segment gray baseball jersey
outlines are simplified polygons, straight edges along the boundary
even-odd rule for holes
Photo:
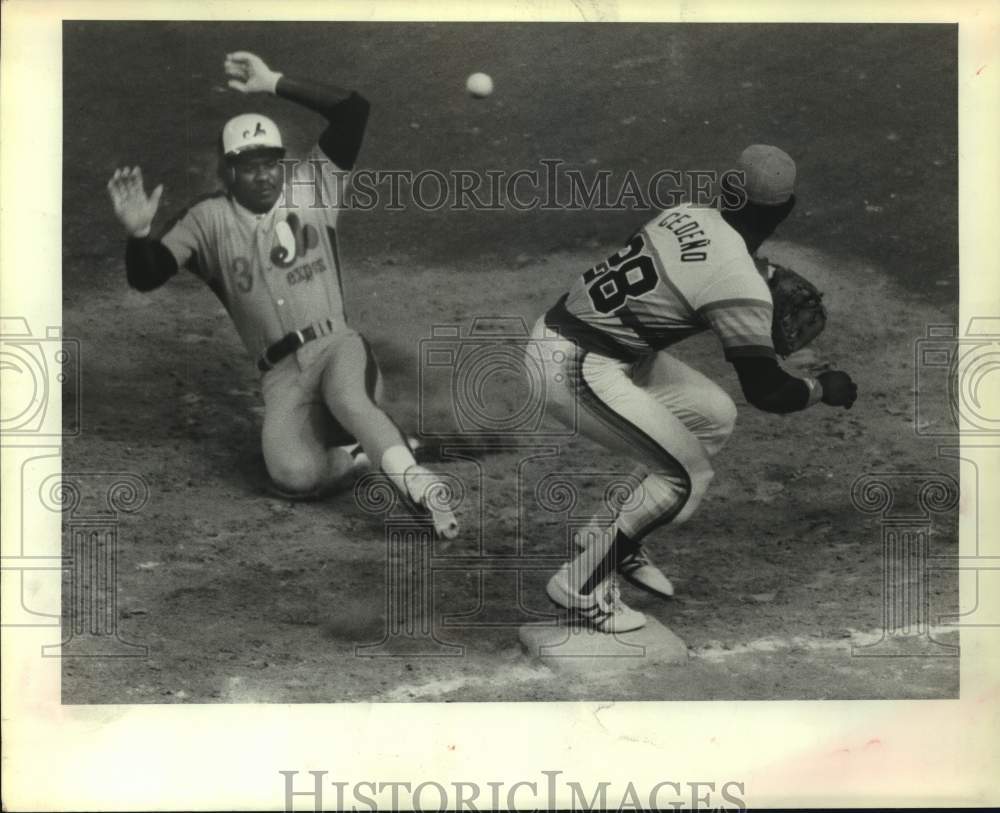
[[[332,322],[334,331],[345,326],[341,276],[336,229],[347,174],[334,165],[317,144],[304,160],[285,163],[294,182],[286,185],[282,197],[267,214],[256,215],[222,192],[209,196],[187,209],[161,238],[180,266],[189,268],[212,288],[226,307],[248,352],[255,358],[286,334],[314,325]]]

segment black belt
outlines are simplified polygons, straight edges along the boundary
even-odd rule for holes
[[[567,339],[586,351],[613,358],[626,363],[635,363],[643,356],[641,352],[625,346],[608,334],[585,322],[569,312],[565,304],[569,294],[565,294],[545,315],[545,323],[548,328],[557,332],[562,338]]]
[[[285,358],[293,353],[306,344],[324,333],[318,333],[315,326],[311,325],[301,330],[291,332],[267,348],[258,360],[257,367],[260,372],[267,372]],[[325,325],[327,332],[332,331],[333,324],[329,319],[320,324]]]

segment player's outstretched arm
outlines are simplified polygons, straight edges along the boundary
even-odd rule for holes
[[[238,51],[226,55],[224,68],[230,88],[243,93],[271,93],[299,104],[324,116],[329,125],[319,138],[319,146],[327,157],[341,169],[349,170],[353,168],[362,143],[370,107],[366,99],[356,93],[330,84],[289,76],[271,69],[259,56],[247,51]]]
[[[774,358],[762,356],[747,356],[730,359],[737,372],[744,395],[752,406],[767,412],[782,414],[798,411],[821,401],[829,406],[841,406],[849,410],[857,398],[857,387],[848,374],[842,371],[826,371],[814,379],[804,379],[793,376],[783,370]]]
[[[162,243],[149,237],[152,225],[163,190],[162,184],[157,186],[150,195],[146,195],[140,167],[129,168],[125,167],[115,171],[107,186],[116,216],[128,235],[126,251],[126,263],[127,279],[132,288],[142,291],[153,290],[161,285],[177,272],[178,267],[175,259]]]

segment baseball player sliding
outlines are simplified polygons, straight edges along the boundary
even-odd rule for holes
[[[230,88],[243,93],[271,93],[321,114],[328,123],[309,155],[289,169],[279,129],[271,119],[253,112],[228,120],[219,137],[219,173],[225,189],[195,202],[153,238],[151,228],[163,188],[158,186],[147,196],[139,167],[118,169],[107,184],[115,212],[127,232],[126,265],[128,282],[141,292],[156,289],[184,267],[198,275],[222,301],[261,374],[265,410],[262,444],[267,471],[278,489],[292,497],[310,497],[335,488],[356,465],[345,445],[356,438],[368,459],[381,468],[411,507],[431,516],[438,534],[450,538],[457,534],[457,520],[440,498],[444,490],[431,472],[416,463],[407,442],[393,421],[376,404],[381,376],[367,341],[344,321],[337,228],[343,175],[352,169],[361,146],[370,104],[357,93],[275,72],[259,57],[243,51],[226,55],[224,68]]]
[[[646,618],[620,600],[616,572],[656,594],[673,595],[672,583],[647,557],[640,543],[655,528],[685,521],[697,508],[713,476],[712,461],[732,432],[737,413],[734,403],[720,387],[664,350],[706,328],[715,332],[736,371],[746,400],[759,409],[779,414],[801,410],[819,402],[849,409],[857,397],[857,387],[845,371],[827,371],[815,379],[794,377],[782,370],[776,359],[775,342],[786,355],[796,338],[772,317],[778,306],[765,279],[769,266],[755,263],[752,255],[794,207],[795,163],[779,148],[754,144],[742,153],[738,168],[745,173],[746,204],[734,212],[683,205],[661,212],[637,232],[620,252],[582,273],[568,292],[535,324],[528,360],[541,363],[546,375],[546,396],[552,413],[607,448],[641,462],[641,481],[610,527],[593,526],[580,540],[581,553],[557,572],[546,585],[549,598],[603,632],[623,632],[643,627]]]

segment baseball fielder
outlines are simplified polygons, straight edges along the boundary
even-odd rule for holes
[[[367,341],[345,323],[337,231],[344,177],[354,166],[367,122],[369,103],[356,93],[274,72],[259,56],[243,51],[226,55],[224,67],[231,88],[242,93],[270,93],[307,107],[325,117],[328,125],[304,161],[287,162],[281,135],[273,120],[253,112],[228,120],[219,136],[219,174],[225,189],[195,202],[167,225],[158,238],[150,235],[163,187],[158,185],[147,197],[139,167],[118,169],[107,185],[116,214],[128,233],[126,260],[128,283],[145,292],[162,285],[183,266],[199,276],[222,301],[261,374],[265,413],[261,444],[268,473],[279,490],[292,497],[311,497],[337,487],[356,465],[345,445],[357,440],[370,461],[381,468],[412,507],[432,516],[437,533],[451,539],[457,532],[456,520],[441,498],[443,486],[431,472],[416,464],[407,442],[393,421],[376,405],[381,376]]]
[[[529,363],[541,364],[546,376],[545,396],[553,413],[605,447],[641,462],[643,478],[610,527],[594,525],[579,543],[584,550],[555,574],[547,584],[548,597],[603,632],[623,632],[643,627],[646,617],[621,602],[615,573],[660,595],[673,595],[672,583],[646,556],[640,541],[656,528],[685,521],[696,510],[713,476],[712,461],[732,432],[737,413],[734,403],[720,387],[664,349],[700,331],[711,330],[719,337],[726,359],[734,365],[747,402],[773,414],[793,412],[818,403],[851,408],[858,390],[846,372],[828,370],[815,379],[793,377],[779,367],[772,340],[772,296],[752,256],[794,206],[795,164],[789,156],[776,147],[754,144],[742,153],[738,168],[744,172],[747,204],[732,212],[686,204],[658,213],[615,255],[585,271],[556,305],[538,320],[528,347]]]

